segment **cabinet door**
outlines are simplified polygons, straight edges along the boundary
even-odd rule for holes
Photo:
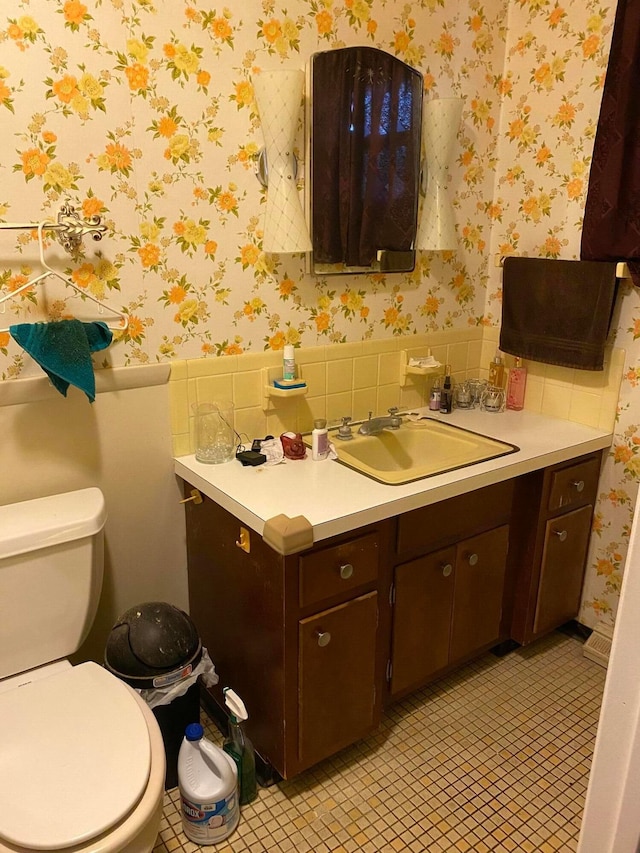
[[[299,759],[302,765],[309,766],[366,735],[377,725],[380,704],[375,695],[375,687],[378,610],[377,592],[373,592],[341,605],[310,617],[299,622]]]
[[[587,506],[547,521],[546,528],[539,588],[533,630],[535,634],[547,632],[575,617],[579,610],[586,557],[591,528],[592,506]]]
[[[449,647],[454,584],[455,547],[450,547],[403,564],[396,568],[394,582],[394,598],[391,693],[395,694],[426,681],[431,674],[445,667],[449,659]]]
[[[457,553],[451,638],[450,661],[454,662],[499,640],[501,624],[509,530],[508,524],[464,541],[457,546]]]

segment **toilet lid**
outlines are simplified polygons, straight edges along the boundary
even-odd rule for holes
[[[16,688],[0,695],[0,839],[23,848],[41,850],[69,847],[95,837],[120,821],[140,799],[147,785],[151,760],[148,730],[143,714],[129,688],[95,663],[84,663],[55,675]]]

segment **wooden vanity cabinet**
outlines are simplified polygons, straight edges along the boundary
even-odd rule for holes
[[[244,537],[247,550],[241,546],[240,521],[207,497],[201,504],[186,503],[190,614],[215,665],[220,682],[206,692],[219,708],[223,708],[222,687],[231,687],[241,696],[250,715],[245,727],[259,754],[287,779],[370,733],[379,724],[382,706],[381,689],[387,652],[381,626],[379,583],[381,554],[386,548],[388,523],[365,528],[325,542],[301,554],[282,556],[266,545],[258,534],[248,530]]]
[[[391,600],[392,606],[391,655],[388,673],[390,699],[395,699],[507,638],[510,621],[511,588],[508,579],[509,524],[514,481],[507,481],[407,513],[398,519]]]
[[[241,522],[211,499],[186,504],[190,613],[215,666],[220,682],[206,692],[213,708],[223,708],[222,687],[231,686],[243,699],[250,715],[246,727],[259,755],[287,779],[372,732],[380,722],[382,707],[508,639],[527,644],[577,615],[602,454],[598,452],[435,503],[319,543],[301,554],[280,556],[253,531],[241,531]],[[191,486],[185,483],[185,498],[190,496]]]
[[[514,499],[514,560],[517,571],[511,637],[519,643],[527,644],[576,617],[579,611],[594,508],[601,465],[602,453],[594,453],[517,478]]]

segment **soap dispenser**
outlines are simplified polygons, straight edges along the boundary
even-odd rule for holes
[[[500,350],[496,350],[496,353],[489,367],[489,385],[494,387],[503,388],[504,384],[504,367],[501,355]]]
[[[512,410],[519,411],[523,409],[524,405],[525,394],[527,375],[527,368],[523,366],[521,357],[515,357],[515,366],[509,370],[506,401],[506,407]]]

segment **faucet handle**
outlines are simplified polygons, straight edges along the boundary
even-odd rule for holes
[[[398,407],[392,407],[388,409],[388,413],[391,419],[391,429],[397,429],[401,426],[402,422],[402,417],[398,413]]]
[[[339,427],[337,437],[343,439],[348,439],[352,438],[352,430],[350,424],[352,419],[350,416],[342,417],[342,423]]]

